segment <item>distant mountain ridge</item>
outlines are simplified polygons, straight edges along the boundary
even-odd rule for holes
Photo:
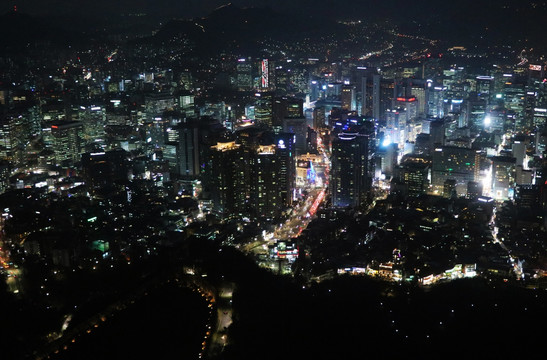
[[[500,44],[515,44],[518,40],[528,46],[547,48],[544,36],[547,31],[547,1],[537,0],[524,1],[516,0],[461,0],[456,3],[434,0],[395,1],[359,0],[234,0],[229,4],[221,0],[189,0],[185,1],[167,0],[81,0],[77,2],[70,0],[54,0],[46,2],[35,0],[26,0],[18,10],[44,8],[43,17],[31,17],[11,11],[1,16],[0,20],[13,36],[6,36],[0,39],[0,45],[14,46],[36,39],[65,42],[70,40],[71,32],[63,28],[68,22],[73,28],[77,18],[87,19],[87,26],[90,33],[97,28],[102,29],[105,24],[115,25],[144,14],[141,21],[156,25],[163,23],[157,36],[161,38],[185,31],[199,41],[251,41],[263,36],[290,40],[292,35],[305,33],[315,36],[338,30],[336,21],[343,19],[357,19],[374,22],[387,21],[397,25],[401,32],[433,38],[463,45],[476,44],[481,46],[493,43]],[[54,13],[57,22],[52,26],[50,20]]]

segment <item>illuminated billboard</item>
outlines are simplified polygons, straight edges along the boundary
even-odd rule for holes
[[[269,86],[269,72],[268,59],[263,59],[261,63],[261,87],[264,88],[268,88]]]

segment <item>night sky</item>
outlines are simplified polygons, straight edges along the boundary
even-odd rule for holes
[[[0,6],[0,11],[5,12],[13,8],[13,5],[17,5],[18,10],[36,16],[63,15],[69,14],[88,15],[109,15],[119,13],[124,13],[145,12],[149,14],[164,15],[170,14],[179,17],[188,17],[205,16],[217,7],[230,2],[221,0],[15,0],[3,0]],[[279,0],[234,0],[233,3],[239,6],[261,6],[266,5],[271,6],[277,9],[283,9],[293,5],[295,1]],[[301,1],[301,6],[312,1]]]

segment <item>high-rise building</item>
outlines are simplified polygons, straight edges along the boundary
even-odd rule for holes
[[[500,156],[496,156],[492,158],[492,190],[493,198],[502,201],[507,200],[512,197],[514,189],[515,179],[515,164],[516,160],[514,157]]]
[[[212,196],[214,209],[220,214],[225,217],[234,217],[241,216],[247,213],[246,201],[247,197],[248,175],[248,160],[245,152],[243,146],[232,141],[233,142],[220,142],[211,148]]]
[[[255,94],[255,119],[257,123],[261,123],[266,125],[270,127],[273,125],[273,97],[272,93],[265,92]]]
[[[308,127],[306,118],[285,118],[283,122],[283,132],[290,133],[294,134],[295,139],[294,146],[295,144],[295,149],[298,154],[302,154],[306,152],[307,144],[306,146],[307,132]]]
[[[401,164],[400,172],[401,174],[401,179],[404,184],[408,186],[408,196],[418,196],[423,194],[427,191],[429,186],[428,175],[430,165],[426,162],[406,161]]]
[[[382,112],[381,99],[382,98],[381,93],[381,76],[377,74],[376,73],[373,77],[372,101],[372,112],[373,118],[377,121],[379,120]]]
[[[313,111],[313,126],[315,130],[321,129],[326,127],[326,119],[325,108],[323,107],[316,107]]]
[[[9,179],[11,172],[11,168],[10,163],[6,160],[0,160],[0,195],[9,189]]]
[[[243,91],[250,91],[253,87],[252,67],[251,63],[248,59],[242,58],[238,60],[236,67],[236,76],[235,83],[238,90]]]
[[[332,196],[332,202],[334,207],[358,207],[365,204],[370,191],[372,180],[370,169],[371,163],[369,147],[372,141],[373,143],[372,134],[365,131],[357,132],[343,132],[339,133],[332,143],[330,189]]]
[[[272,106],[272,126],[275,131],[280,131],[283,127],[283,120],[286,118],[293,119],[304,118],[303,104],[303,100],[301,99],[289,97],[277,97],[273,99]]]
[[[516,137],[512,145],[512,156],[516,158],[516,165],[524,166],[525,165],[526,151],[526,143],[524,138],[519,136],[518,141]]]
[[[55,160],[57,165],[64,165],[68,163],[80,161],[80,154],[83,149],[83,144],[82,140],[83,134],[83,123],[76,121],[65,121],[61,122],[51,122],[51,132],[53,144],[53,149],[55,153]]]
[[[263,59],[260,64],[260,89],[267,90],[270,88],[270,71],[269,60],[267,59]]]
[[[293,191],[295,187],[295,180],[296,176],[295,163],[296,154],[295,145],[295,136],[291,133],[280,133],[274,135],[274,143],[276,146],[276,154],[279,160],[279,185],[282,202],[286,206],[290,206],[292,203],[293,195]]]
[[[85,144],[90,144],[95,142],[99,142],[105,139],[106,111],[105,107],[97,106],[91,106],[89,107],[81,107],[78,115],[79,119],[83,124],[83,139]],[[126,125],[125,123],[122,125]]]
[[[433,190],[438,193],[442,193],[447,179],[452,179],[456,180],[458,195],[465,196],[467,191],[467,183],[470,181],[478,181],[480,166],[480,153],[472,149],[448,146],[434,148],[432,159],[432,180]]]
[[[443,86],[433,86],[433,85],[427,88],[427,110],[426,114],[434,118],[441,118],[445,116],[444,109],[444,101],[445,93],[447,89]]]
[[[341,97],[341,101],[342,109],[348,111],[356,111],[356,91],[354,86],[352,85],[344,85],[342,88]]]
[[[196,177],[200,175],[200,160],[199,137],[199,128],[196,120],[192,120],[187,122],[179,124],[175,129],[178,135],[177,159],[179,174],[183,176]]]
[[[376,165],[381,174],[383,174],[388,178],[393,177],[394,169],[398,160],[398,146],[396,143],[392,143],[385,146],[381,146],[378,150],[376,154],[377,158]]]
[[[490,76],[477,76],[476,79],[476,91],[477,95],[479,98],[488,100],[492,92],[494,84],[494,77]]]
[[[22,156],[22,151],[21,147],[25,139],[25,126],[22,118],[13,114],[7,114],[0,118],[0,159],[16,163],[20,161]]]
[[[279,155],[277,153],[277,144],[261,145],[253,152],[254,160],[251,170],[251,200],[254,212],[256,216],[266,218],[272,218],[279,216],[285,205],[282,197],[281,166]]]
[[[89,189],[92,193],[101,188],[109,187],[113,186],[117,183],[121,185],[128,180],[128,153],[121,149],[117,149],[106,152],[90,153],[82,153],[82,166],[83,174]]]
[[[467,187],[467,197],[470,199],[476,199],[481,196],[482,196],[483,191],[483,187],[481,183],[474,181],[469,181]]]

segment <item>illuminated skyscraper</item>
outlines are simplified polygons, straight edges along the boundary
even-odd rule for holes
[[[260,145],[253,153],[253,162],[251,170],[251,199],[254,211],[256,216],[268,218],[273,218],[279,215],[285,205],[282,196],[281,165],[280,157],[277,153],[276,144],[270,145]]]
[[[248,91],[252,89],[253,82],[252,77],[252,67],[251,62],[244,58],[238,59],[236,67],[236,78],[235,80],[237,89],[241,91]]]
[[[265,92],[255,94],[255,119],[257,123],[261,123],[266,125],[270,127],[273,125],[273,97],[272,93]]]
[[[274,136],[274,142],[276,146],[276,154],[279,160],[279,185],[282,202],[285,206],[289,206],[292,204],[293,192],[295,185],[296,172],[295,167],[295,159],[296,155],[294,134],[288,133],[279,133]]]
[[[355,87],[351,85],[344,85],[342,88],[341,97],[341,101],[342,109],[348,111],[355,111],[356,109],[356,94]]]
[[[270,79],[269,74],[270,76],[269,64],[269,60],[264,58],[261,62],[260,75],[261,73],[260,88],[263,89],[269,89],[270,87]]]
[[[515,184],[515,165],[516,159],[513,157],[497,156],[492,158],[492,194],[494,199],[503,201],[513,197],[513,193]]]
[[[83,135],[83,123],[76,121],[66,121],[64,122],[53,122],[51,125],[51,131],[53,143],[53,148],[55,155],[56,164],[63,165],[72,162],[76,162],[80,160],[80,154],[83,148],[83,143],[82,139]]]
[[[372,140],[372,134],[362,131],[357,132],[341,132],[333,141],[332,146],[330,188],[332,196],[332,204],[336,207],[358,207],[365,204],[371,187],[372,180],[370,168],[371,164],[369,147]]]
[[[211,157],[212,185],[212,196],[214,209],[220,214],[225,217],[235,217],[244,215],[246,212],[247,184],[247,177],[248,173],[247,169],[248,161],[247,154],[244,150],[243,146],[232,141],[230,142],[219,143],[212,147]]]
[[[443,192],[444,187],[446,180],[451,179],[456,181],[458,195],[465,196],[467,191],[467,185],[469,181],[478,181],[480,166],[480,153],[472,149],[450,146],[436,147],[433,152],[432,163],[432,181],[433,189],[439,193]]]

